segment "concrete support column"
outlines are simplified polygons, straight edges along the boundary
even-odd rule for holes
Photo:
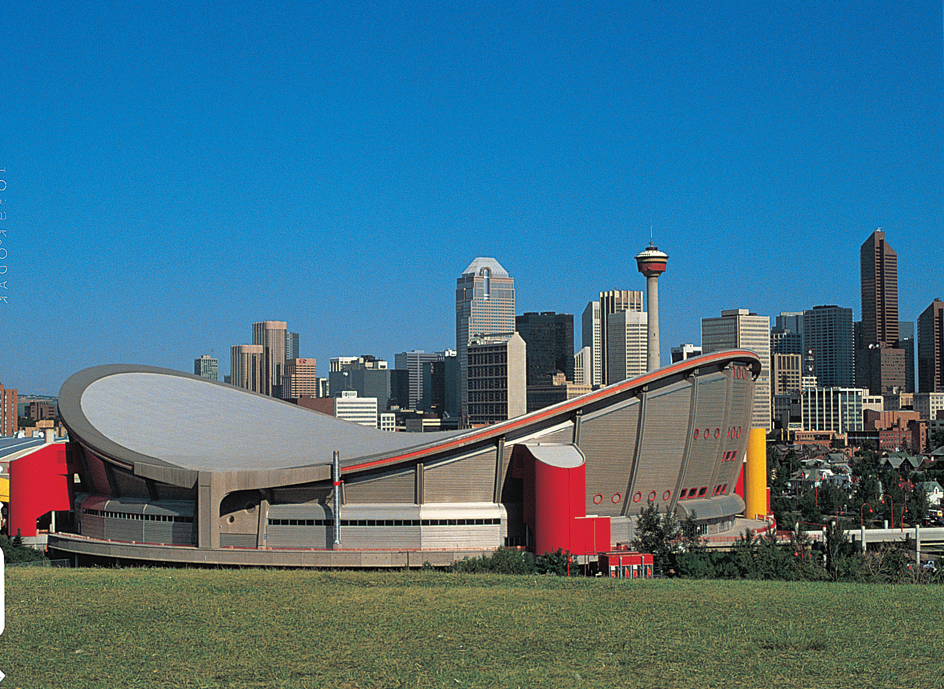
[[[658,275],[648,275],[647,280],[647,335],[647,371],[653,371],[661,367],[660,360],[660,344],[658,284]]]

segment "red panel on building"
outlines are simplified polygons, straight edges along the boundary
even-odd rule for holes
[[[73,455],[74,450],[71,445],[57,443],[46,445],[31,453],[14,460],[10,464],[10,500],[9,513],[10,521],[8,533],[14,536],[18,533],[25,537],[32,537],[37,535],[36,521],[39,517],[51,511],[66,511],[73,508],[72,475],[81,471],[76,465]]]

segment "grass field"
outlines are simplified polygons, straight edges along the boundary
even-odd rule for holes
[[[448,574],[432,572],[399,573],[211,570],[9,568],[6,577],[6,629],[0,639],[0,670],[7,675],[2,688],[107,687],[570,687],[939,687],[944,685],[944,587],[733,581],[626,581]]]

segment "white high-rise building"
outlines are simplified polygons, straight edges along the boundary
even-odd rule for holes
[[[456,293],[456,347],[459,361],[461,413],[460,426],[469,427],[468,366],[467,347],[471,338],[499,335],[509,335],[515,332],[515,297],[514,280],[494,258],[478,257],[466,268],[457,280]]]
[[[592,380],[593,362],[590,348],[585,346],[578,351],[574,356],[574,383],[578,385],[583,385],[592,386]]]
[[[353,422],[366,427],[378,428],[378,403],[376,398],[358,397],[356,391],[343,391],[335,400],[335,417]]]
[[[602,362],[603,342],[602,324],[599,301],[591,301],[587,305],[582,315],[582,345],[584,349],[588,350],[590,359],[587,373],[588,377],[587,383],[595,387],[603,384],[603,366]]]
[[[608,315],[606,342],[607,362],[606,366],[607,376],[607,386],[643,374],[648,370],[647,362],[648,348],[648,314],[644,312],[622,311]]]
[[[744,309],[723,310],[719,318],[705,318],[701,320],[702,348],[704,354],[731,349],[745,349],[753,351],[761,359],[761,372],[755,384],[754,409],[752,420],[753,427],[767,430],[771,429],[770,334],[769,316],[759,316]]]

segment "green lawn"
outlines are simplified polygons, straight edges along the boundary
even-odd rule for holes
[[[122,570],[11,568],[6,572],[6,629],[0,639],[0,670],[8,676],[1,687],[546,687],[941,687],[944,674],[944,636],[940,631],[944,600],[944,587],[732,581],[636,581],[415,573],[127,569]]]

